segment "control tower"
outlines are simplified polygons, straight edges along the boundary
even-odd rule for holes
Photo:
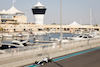
[[[32,11],[35,17],[35,24],[43,25],[43,19],[45,14],[46,8],[46,7],[39,2],[37,4],[32,7]]]

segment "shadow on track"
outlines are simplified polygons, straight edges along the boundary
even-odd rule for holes
[[[60,67],[64,67],[63,66],[57,63],[57,62],[53,62],[56,64]]]

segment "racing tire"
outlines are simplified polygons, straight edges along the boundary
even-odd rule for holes
[[[52,59],[50,59],[50,62],[52,62]]]
[[[44,62],[40,65],[45,65],[47,63],[45,62]]]
[[[52,62],[52,59],[49,59],[49,62]]]
[[[37,62],[39,61],[35,61],[35,64],[39,63]]]

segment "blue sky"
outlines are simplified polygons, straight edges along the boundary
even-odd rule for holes
[[[90,9],[91,7],[94,16],[93,17],[93,23],[91,24],[96,24],[94,23],[100,24],[99,21],[100,23],[100,0],[62,0],[62,17],[63,15],[62,19],[62,23],[65,24],[69,24],[73,22],[74,21],[78,21],[76,22],[81,23],[80,21],[82,20],[82,24],[89,24],[90,20]],[[39,1],[44,5],[47,6],[47,10],[44,18],[44,24],[49,24],[53,23],[60,24],[60,0],[20,0],[16,0],[15,4],[14,4],[17,9],[25,13],[28,17],[28,22],[34,22],[34,17],[31,10],[32,6],[34,6]],[[0,0],[0,11],[4,9],[7,10],[10,8],[11,8],[12,4],[12,1],[14,0]]]

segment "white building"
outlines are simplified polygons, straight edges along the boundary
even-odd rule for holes
[[[35,24],[38,24],[43,25],[43,21],[46,9],[46,7],[39,2],[37,4],[33,6],[32,11],[35,17]]]
[[[4,10],[0,11],[0,17],[1,15],[0,22],[1,23],[27,23],[27,16],[24,15],[24,13],[18,10],[13,6],[9,9],[8,10]]]

